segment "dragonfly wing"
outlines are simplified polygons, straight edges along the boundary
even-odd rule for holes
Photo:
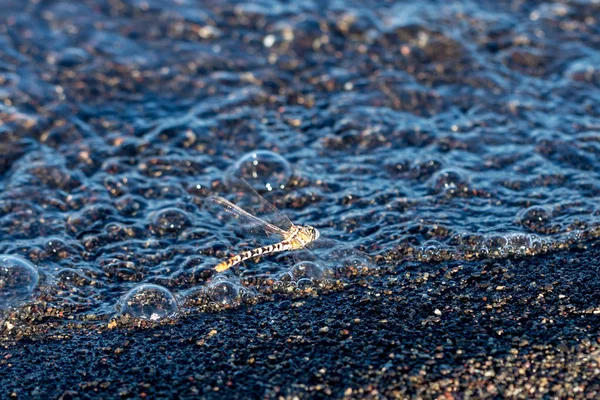
[[[269,238],[275,238],[279,240],[283,238],[286,232],[278,227],[251,214],[240,207],[221,197],[217,196],[209,196],[204,201],[205,207],[213,214],[222,219],[235,219],[239,224],[240,229],[254,236]]]
[[[239,205],[250,213],[258,216],[263,220],[277,227],[286,232],[292,229],[294,225],[290,219],[282,212],[264,198],[244,179],[230,174],[227,178],[227,183],[232,193],[236,195],[235,203]]]

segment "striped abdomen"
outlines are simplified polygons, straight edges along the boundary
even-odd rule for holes
[[[221,272],[226,270],[242,262],[252,258],[267,254],[279,252],[286,251],[291,249],[291,245],[289,241],[286,240],[275,244],[265,246],[241,253],[230,258],[218,264],[215,268],[216,272]]]

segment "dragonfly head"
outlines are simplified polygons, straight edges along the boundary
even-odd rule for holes
[[[313,242],[318,239],[320,235],[319,230],[309,225],[303,226],[298,226],[298,232],[295,236],[292,242],[293,247],[297,249],[301,248],[305,246],[311,242]]]
[[[313,240],[317,240],[320,236],[320,234],[319,230],[313,227],[309,227],[312,229],[314,237]]]
[[[320,235],[320,234],[319,230],[311,226],[305,226],[305,227],[309,241],[313,241],[318,239]]]
[[[301,243],[302,247],[313,241],[317,240],[318,239],[320,235],[319,231],[315,228],[309,225],[301,227],[301,228],[297,238]]]

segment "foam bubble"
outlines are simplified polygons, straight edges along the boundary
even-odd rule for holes
[[[502,258],[510,256],[528,256],[538,254],[547,251],[549,242],[536,234],[511,232],[503,234],[491,235],[457,234],[453,235],[452,239],[449,243],[450,247],[448,245],[431,240],[426,242],[421,246],[414,248],[416,259],[422,261],[440,261],[465,257],[470,258],[474,257],[481,258]]]
[[[18,256],[6,255],[0,255],[0,309],[6,309],[15,306],[24,301],[28,300],[31,296],[39,280],[39,275],[35,266],[28,261]]]
[[[257,191],[262,192],[285,188],[292,176],[292,169],[289,163],[286,159],[279,155],[270,151],[262,150],[258,150],[244,155],[237,161],[229,172],[229,179],[234,177],[244,179]]]
[[[239,286],[231,282],[227,281],[222,281],[211,284],[207,289],[208,296],[213,302],[225,305],[232,305],[238,302],[239,298]]]
[[[532,244],[535,239],[534,235],[530,235],[514,233],[512,234],[507,234],[505,237],[510,251],[515,254],[520,255],[526,255],[528,250],[532,247]]]
[[[369,270],[374,267],[369,256],[363,252],[357,249],[340,246],[327,254],[327,260],[335,260],[336,263],[332,270],[325,270],[334,272],[337,277],[350,276],[360,274],[368,273]]]
[[[435,193],[444,193],[448,195],[452,195],[459,194],[467,190],[469,182],[464,172],[453,169],[445,169],[435,173],[430,180],[430,186]]]
[[[483,248],[487,249],[487,255],[498,257],[502,257],[508,254],[507,251],[508,251],[507,246],[508,242],[505,236],[498,235],[491,235],[486,238],[482,247]]]
[[[299,290],[306,290],[313,287],[314,286],[314,282],[310,279],[306,278],[301,278],[303,279],[299,279],[296,284]]]
[[[178,309],[178,304],[173,294],[167,289],[161,286],[153,284],[141,284],[128,292],[123,298],[121,309],[122,314],[127,314],[135,318],[147,320],[158,321],[175,314]]]
[[[192,225],[191,217],[185,211],[175,208],[167,208],[155,214],[153,221],[153,227],[155,231],[161,235],[176,235]]]
[[[322,279],[325,273],[322,267],[315,263],[310,261],[303,261],[298,263],[293,266],[290,272],[291,276],[294,280],[298,280],[303,278],[310,279]]]
[[[550,221],[551,217],[551,213],[546,207],[540,206],[532,206],[527,209],[520,214],[519,213],[518,219],[520,224],[534,231],[539,229],[543,227]]]
[[[426,241],[423,245],[416,248],[416,258],[421,261],[427,262],[434,261],[440,261],[441,257],[441,253],[445,246],[443,245],[439,241],[431,240],[430,241]]]

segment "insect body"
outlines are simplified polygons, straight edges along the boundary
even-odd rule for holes
[[[230,214],[235,218],[240,219],[244,224],[246,229],[252,231],[261,233],[267,236],[274,236],[282,240],[280,242],[253,249],[236,255],[222,262],[215,266],[215,271],[222,272],[246,260],[260,256],[284,251],[301,249],[310,243],[318,239],[320,234],[318,230],[311,226],[296,226],[278,210],[273,206],[268,204],[271,211],[275,213],[280,226],[276,226],[253,215],[227,200],[218,196],[212,196],[205,199],[205,204],[214,209],[220,209]],[[264,203],[268,202],[261,198]]]

